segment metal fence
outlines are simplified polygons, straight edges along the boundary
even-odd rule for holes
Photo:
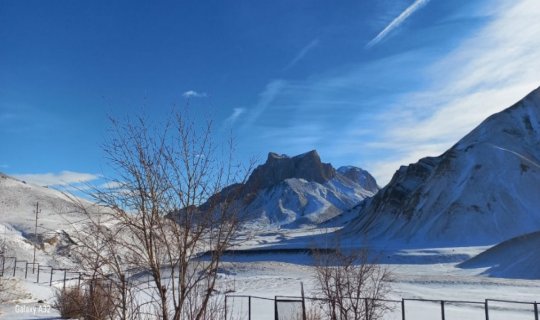
[[[370,303],[377,302],[385,305],[386,313],[382,319],[413,320],[421,317],[425,318],[427,313],[430,319],[453,320],[453,319],[504,320],[517,317],[524,320],[539,320],[538,303],[534,302],[488,299],[481,301],[440,300],[428,299],[403,299],[399,300],[359,298],[356,299],[366,304],[366,311]],[[244,295],[226,295],[225,300],[226,320],[310,320],[309,312],[311,308],[329,303],[329,301],[322,298],[312,297],[276,296],[272,298]],[[366,312],[364,316],[366,320],[372,319],[372,314]],[[317,319],[331,319],[327,315]]]
[[[424,315],[428,311],[432,319],[450,320],[457,319],[463,319],[463,310],[468,312],[467,319],[473,319],[484,320],[506,320],[512,315],[519,315],[519,319],[528,320],[539,320],[538,302],[531,302],[491,299],[486,299],[482,301],[472,301],[417,299],[388,300],[384,299],[356,298],[366,304],[366,311],[371,303],[379,303],[393,315],[387,319],[406,320],[412,320],[417,318],[420,311]],[[324,299],[315,297],[281,296],[276,296],[272,298],[244,295],[225,295],[225,320],[305,320],[309,310],[329,302]],[[80,287],[83,282],[96,279],[79,271],[39,264],[0,255],[0,277],[19,277],[39,283],[51,286],[55,284],[64,288],[68,285]],[[151,281],[148,273],[144,278],[139,270],[127,270],[126,274],[138,275],[138,282],[149,287]],[[113,283],[115,279],[106,277],[101,280]],[[370,315],[366,312],[366,319],[370,320]]]
[[[42,265],[38,263],[34,263],[24,260],[20,260],[15,257],[7,257],[0,255],[0,277],[17,277],[32,281],[38,284],[42,284],[51,286],[56,285],[65,289],[68,285],[80,288],[83,283],[87,281],[94,281],[96,280],[114,282],[120,279],[114,279],[113,275],[100,276],[99,280],[96,276],[88,275],[82,272],[65,268],[59,268],[48,265]],[[138,280],[138,284],[146,284],[149,288],[151,279],[150,276],[144,277],[139,276],[145,272],[133,269],[134,270],[126,270],[125,275],[130,283],[135,280],[129,279],[130,275],[139,275]]]

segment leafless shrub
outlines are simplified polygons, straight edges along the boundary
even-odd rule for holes
[[[114,290],[114,287],[103,280],[93,280],[88,283],[87,289],[84,295],[85,300],[84,317],[85,320],[99,320],[114,319],[114,313],[116,305],[117,297],[118,292]]]
[[[323,320],[324,318],[324,314],[321,308],[319,308],[315,306],[310,306],[312,307],[306,308],[306,315],[305,319],[297,319],[300,320]]]
[[[112,287],[102,280],[91,280],[83,287],[68,287],[57,291],[55,297],[55,302],[53,307],[59,311],[62,318],[71,319],[78,318],[88,320],[100,320],[115,319],[114,312],[115,306],[114,302],[117,294]]]
[[[315,276],[320,296],[323,298],[323,309],[329,319],[334,320],[357,320],[364,319],[373,320],[382,319],[383,314],[390,308],[379,299],[384,299],[390,290],[389,282],[391,275],[387,268],[378,264],[369,262],[367,249],[352,250],[345,253],[338,244],[332,250],[324,251],[316,251],[315,257],[316,263]]]
[[[55,303],[53,304],[53,308],[58,310],[62,318],[67,319],[74,319],[83,317],[85,306],[85,298],[83,292],[80,288],[74,287],[68,287],[70,288],[65,288],[56,292],[55,297]]]

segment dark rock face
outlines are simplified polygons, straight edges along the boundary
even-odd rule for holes
[[[417,163],[406,166],[402,166],[395,174],[387,187],[384,188],[378,196],[374,197],[372,204],[373,208],[377,211],[383,211],[397,215],[402,214],[407,218],[411,218],[420,198],[424,186],[423,182],[431,176],[441,161],[446,156],[442,155],[441,157],[427,157],[422,159]]]
[[[252,192],[273,186],[287,179],[294,178],[304,179],[308,181],[314,181],[322,184],[335,177],[336,171],[329,163],[322,163],[317,151],[313,150],[311,151],[291,158],[285,155],[279,155],[275,153],[269,153],[266,163],[258,167],[254,170],[246,184],[246,189]]]

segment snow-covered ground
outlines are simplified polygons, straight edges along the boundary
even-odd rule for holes
[[[392,291],[389,298],[394,300],[409,299],[421,299],[467,301],[479,302],[479,304],[445,304],[446,319],[485,319],[484,307],[481,303],[488,299],[512,300],[533,302],[540,300],[540,281],[497,278],[485,275],[486,268],[475,268],[463,269],[458,267],[459,263],[484,251],[487,247],[443,248],[415,248],[399,249],[379,246],[373,247],[372,252],[384,266],[390,269],[395,278],[391,283]],[[316,238],[323,230],[312,229],[299,231],[283,230],[262,232],[259,236],[250,237],[243,244],[244,249],[258,249],[257,252],[247,254],[238,252],[226,256],[220,277],[221,287],[234,295],[249,295],[263,297],[272,299],[276,296],[299,296],[301,283],[303,282],[307,296],[317,295],[313,275],[312,258],[309,254],[298,249],[310,239]],[[35,284],[33,280],[23,281],[19,278],[9,280],[15,289],[16,296],[10,303],[0,306],[1,319],[50,319],[59,315],[56,311],[48,308],[53,302],[54,290],[45,283]],[[533,305],[508,304],[490,301],[490,319],[534,319]],[[423,302],[406,300],[406,319],[440,319],[440,302]],[[252,319],[273,319],[274,304],[272,300],[252,299]],[[228,298],[228,309],[238,315],[245,315],[247,311],[247,298]],[[394,310],[388,313],[385,319],[401,319],[401,308],[399,303],[394,303]],[[37,304],[38,300],[44,300],[43,304]]]

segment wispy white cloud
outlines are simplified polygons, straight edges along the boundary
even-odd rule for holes
[[[259,118],[286,86],[286,82],[282,80],[274,80],[267,84],[264,91],[259,95],[259,99],[256,105],[248,111],[247,118],[243,126],[245,128],[253,124]]]
[[[540,85],[540,60],[536,57],[540,49],[540,38],[536,34],[540,27],[540,7],[536,0],[521,0],[510,3],[500,0],[489,4],[489,19],[485,19],[471,31],[452,39],[452,50],[436,55],[421,49],[400,53],[375,61],[317,75],[304,80],[273,81],[262,91],[257,106],[246,113],[247,125],[251,125],[258,142],[275,151],[293,154],[317,147],[324,159],[338,165],[345,164],[359,165],[373,173],[381,185],[386,183],[400,166],[418,161],[422,157],[439,155],[454,144],[487,117],[510,106]],[[293,138],[294,144],[288,142]]]
[[[534,53],[540,52],[540,39],[536,35],[536,30],[540,30],[540,22],[537,18],[540,13],[540,7],[535,0],[514,1],[511,6],[502,2],[495,8],[493,20],[447,55],[437,63],[428,67],[427,73],[432,85],[420,91],[410,92],[397,101],[394,108],[379,115],[383,134],[369,146],[391,150],[393,154],[391,158],[373,163],[374,173],[379,179],[385,182],[389,180],[393,172],[400,165],[415,162],[421,157],[441,154],[490,115],[510,106],[540,85],[540,79],[536,71],[540,69],[540,61]]]
[[[186,98],[202,98],[207,97],[207,93],[194,91],[195,90],[188,90],[181,95]]]
[[[370,40],[366,46],[368,48],[372,47],[381,41],[391,32],[397,28],[408,18],[415,12],[419,9],[426,5],[430,0],[415,0],[415,2],[408,7],[397,17],[393,20],[378,34],[371,40]]]
[[[311,41],[311,42],[301,49],[299,53],[283,68],[283,72],[291,68],[297,64],[300,61],[313,49],[318,46],[320,42],[318,38],[315,39]]]
[[[125,185],[123,183],[115,181],[110,181],[103,183],[98,186],[98,189],[105,189],[105,190],[109,189],[117,190],[125,187]]]
[[[96,174],[84,173],[69,171],[62,171],[58,173],[25,174],[17,174],[11,175],[16,178],[27,182],[42,186],[55,186],[59,187],[68,186],[76,184],[80,184],[94,181],[100,179],[101,175]]]
[[[225,124],[230,125],[234,124],[237,121],[240,116],[246,112],[246,109],[244,108],[234,108],[232,114],[228,117],[225,120]]]

